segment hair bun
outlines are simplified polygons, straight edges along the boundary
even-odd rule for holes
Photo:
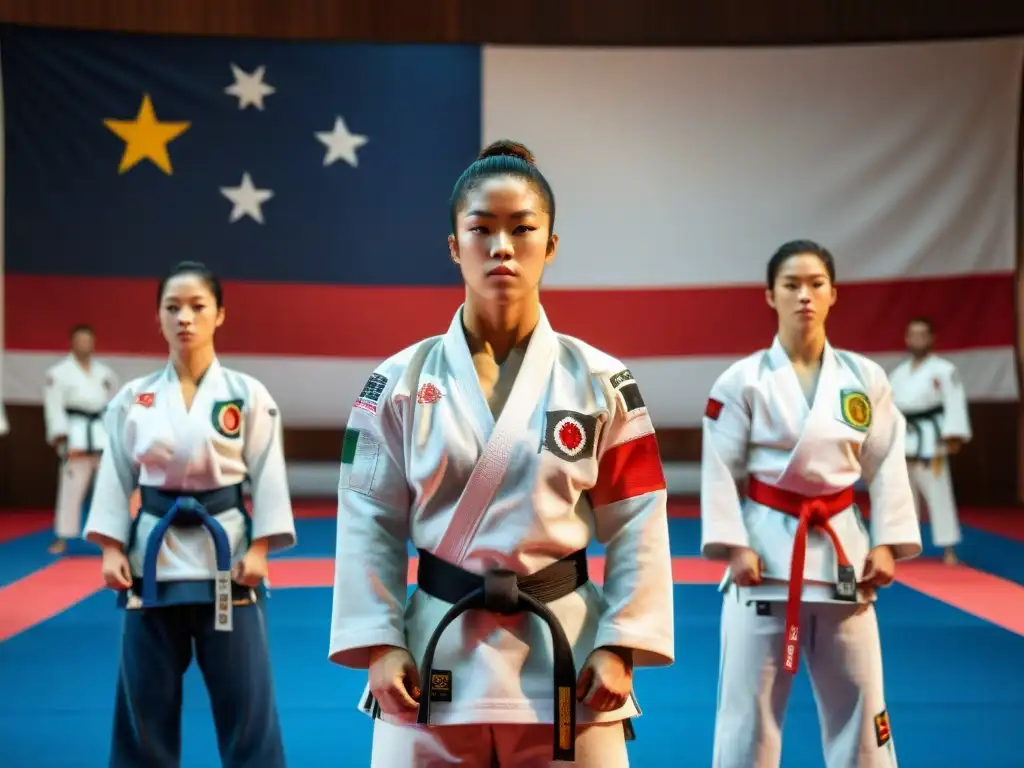
[[[506,156],[518,158],[531,166],[535,166],[535,158],[531,151],[524,145],[518,142],[507,140],[498,140],[490,144],[482,150],[478,156],[478,161],[490,157]]]

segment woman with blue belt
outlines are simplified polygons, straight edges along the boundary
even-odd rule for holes
[[[102,568],[105,585],[119,591],[119,605],[125,609],[110,763],[113,768],[160,768],[180,765],[182,676],[195,655],[209,692],[223,766],[285,766],[261,602],[269,552],[295,546],[296,533],[286,477],[280,412],[265,386],[252,377],[220,366],[214,350],[214,333],[224,320],[223,293],[219,280],[202,263],[182,262],[161,281],[158,291],[160,328],[169,345],[170,359],[166,368],[128,382],[109,404],[105,418],[109,442],[99,469],[85,538],[103,547]],[[138,486],[142,505],[134,521],[130,512],[130,497]],[[249,513],[241,490],[248,479],[253,504]]]

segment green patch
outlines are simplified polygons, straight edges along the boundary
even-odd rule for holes
[[[872,409],[870,401],[866,394],[858,390],[845,389],[840,391],[841,411],[843,421],[855,429],[865,431],[870,427],[872,419]]]
[[[353,464],[360,433],[357,429],[346,428],[344,434],[342,450],[342,464],[349,465]]]
[[[244,400],[239,399],[214,402],[211,414],[212,424],[219,434],[228,438],[236,438],[240,435],[243,424],[243,412]]]

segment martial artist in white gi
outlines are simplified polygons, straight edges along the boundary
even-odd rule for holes
[[[779,329],[772,346],[731,365],[714,383],[704,416],[701,500],[703,555],[730,563],[723,584],[719,697],[713,756],[713,768],[774,768],[780,764],[782,727],[791,685],[801,654],[806,659],[817,703],[827,768],[890,768],[897,765],[883,683],[881,647],[873,603],[876,588],[892,582],[896,561],[921,553],[920,534],[903,452],[904,424],[883,369],[863,356],[833,348],[827,341],[824,322],[836,298],[833,257],[814,242],[798,241],[783,245],[769,263],[767,301],[778,313]],[[854,501],[853,485],[863,477],[871,494],[870,522],[866,522]]]
[[[81,531],[82,512],[94,479],[100,456],[106,444],[106,436],[102,421],[104,409],[121,384],[111,368],[94,358],[95,338],[93,330],[87,325],[78,325],[71,332],[71,351],[67,357],[46,371],[43,399],[46,439],[60,457],[54,523],[55,539],[49,550],[54,554],[65,552],[67,540],[78,537]]]
[[[954,546],[962,540],[949,463],[950,457],[958,452],[972,437],[966,394],[955,365],[950,361],[933,354],[934,336],[932,323],[924,317],[910,321],[906,330],[906,342],[910,357],[899,365],[890,376],[896,406],[903,414],[907,422],[906,453],[911,482],[919,511],[922,498],[929,514],[933,545],[944,548],[944,559],[947,564],[957,564]]]
[[[632,692],[632,668],[671,664],[674,653],[673,591],[664,476],[654,429],[636,382],[622,363],[584,343],[553,331],[539,302],[539,284],[544,268],[555,257],[554,196],[524,147],[500,141],[483,152],[461,177],[453,193],[450,251],[466,282],[466,297],[445,334],[420,341],[376,367],[354,405],[344,439],[339,497],[336,574],[329,653],[332,661],[351,668],[369,668],[369,685],[361,705],[375,718],[372,766],[548,766],[555,760],[596,768],[627,766],[628,719],[641,714]],[[595,539],[606,547],[603,589],[588,579],[586,548]],[[418,588],[406,602],[409,540],[419,551]]]
[[[267,388],[251,376],[221,367],[214,354],[213,337],[224,316],[220,283],[201,264],[187,262],[175,268],[160,286],[160,322],[172,354],[167,368],[129,382],[110,403],[106,418],[109,444],[102,457],[85,537],[103,547],[102,572],[107,586],[119,591],[119,603],[125,610],[110,764],[113,768],[179,766],[182,676],[195,655],[209,691],[222,765],[279,768],[286,764],[272,682],[262,605],[268,553],[295,545],[296,537],[283,457],[281,415]],[[130,496],[138,484],[142,507],[134,520],[129,512]],[[248,513],[241,488],[245,479],[251,485],[252,507]]]

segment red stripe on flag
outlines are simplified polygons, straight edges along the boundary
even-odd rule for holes
[[[228,319],[218,334],[219,353],[245,355],[351,357],[382,359],[429,334],[444,333],[464,294],[461,288],[370,287],[231,282],[224,285]],[[577,290],[547,289],[541,296],[549,317],[559,331],[582,339],[618,357],[740,356],[768,346],[777,326],[774,314],[765,304],[763,288],[754,286],[700,288]],[[839,285],[839,300],[829,319],[829,337],[835,345],[868,354],[903,350],[904,324],[914,315],[930,316],[935,324],[939,351],[1013,346],[1015,342],[1014,281],[1012,273],[913,280],[887,281]],[[5,275],[7,349],[16,350],[65,351],[69,327],[86,321],[95,327],[102,353],[163,356],[167,351],[156,324],[156,280]]]
[[[597,484],[588,492],[592,505],[596,508],[654,491],[666,489],[664,472],[656,436],[652,433],[614,446],[606,451],[600,460]]]

